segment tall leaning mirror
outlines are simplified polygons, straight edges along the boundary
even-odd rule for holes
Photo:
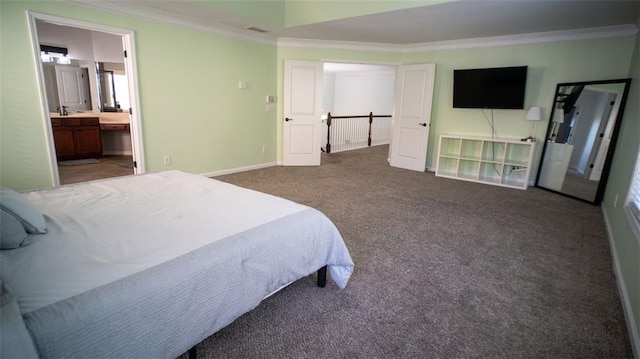
[[[541,161],[536,181],[536,186],[599,206],[603,196],[627,97],[631,79],[618,79],[601,81],[562,83],[557,85]]]

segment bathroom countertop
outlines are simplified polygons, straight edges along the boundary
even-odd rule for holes
[[[125,112],[116,113],[108,112],[101,113],[95,112],[74,112],[62,117],[59,113],[50,113],[50,118],[57,118],[61,119],[70,118],[99,118],[100,124],[130,124],[129,114]]]

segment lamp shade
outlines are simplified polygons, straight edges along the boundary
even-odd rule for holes
[[[554,111],[553,122],[558,123],[563,123],[564,121],[564,111],[561,109],[556,109],[555,113]]]
[[[540,121],[541,119],[541,111],[540,107],[534,106],[529,108],[526,114],[526,120],[533,121]]]

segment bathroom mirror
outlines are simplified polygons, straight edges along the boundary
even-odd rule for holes
[[[535,186],[599,206],[602,199],[628,94],[631,79],[618,79],[586,82],[562,83],[557,85],[537,178]]]
[[[102,112],[122,112],[123,110],[121,106],[122,103],[128,103],[128,92],[120,86],[118,86],[118,76],[125,77],[124,64],[120,63],[96,62],[97,82],[100,110]],[[122,81],[120,83],[122,86]]]
[[[99,92],[100,104],[100,108],[101,112],[115,112],[116,106],[116,99],[115,88],[113,78],[113,71],[103,70],[98,70],[99,86],[98,85]]]

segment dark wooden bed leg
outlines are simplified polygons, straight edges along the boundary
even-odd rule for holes
[[[327,266],[324,266],[318,270],[317,273],[317,286],[323,288],[326,286]]]
[[[197,353],[196,346],[195,346],[190,349],[189,348],[188,354],[188,358],[191,359],[197,359]]]

